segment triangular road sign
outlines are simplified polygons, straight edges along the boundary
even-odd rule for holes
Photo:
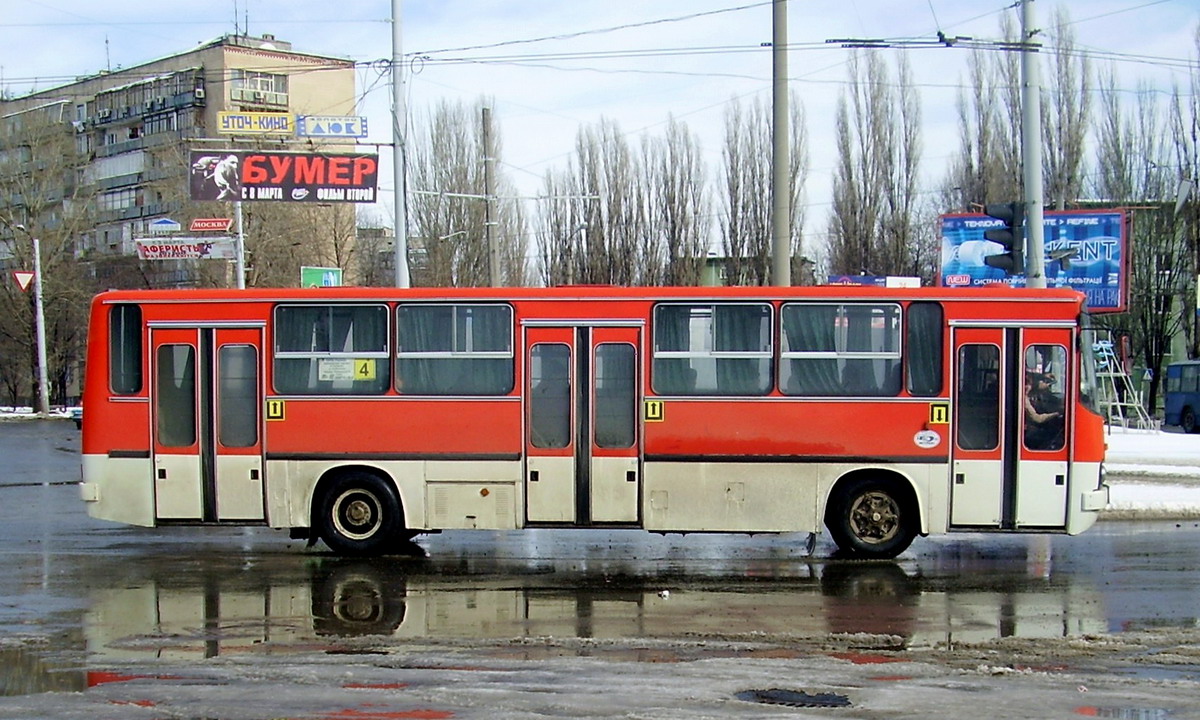
[[[17,283],[22,291],[26,291],[28,288],[34,277],[34,273],[27,271],[13,271],[13,275]]]

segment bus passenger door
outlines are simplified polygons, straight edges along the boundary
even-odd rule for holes
[[[264,514],[261,425],[261,328],[192,327],[151,328],[154,378],[152,407],[156,516],[159,520],[201,522],[263,520]]]
[[[954,328],[955,382],[950,524],[957,529],[1063,529],[1066,521],[1068,450],[1066,435],[1070,427],[1070,401],[1068,367],[1071,330],[1066,328],[995,328]],[[1025,398],[1030,389],[1027,379],[1049,377],[1036,402],[1041,422],[1035,423],[1026,409]]]
[[[1011,394],[1012,373],[1008,368],[1005,330],[1000,328],[954,328],[954,376],[952,466],[950,524],[955,527],[997,528],[1001,525],[1004,515],[1005,465],[1004,408],[1008,403],[1004,399]]]
[[[640,343],[640,327],[529,327],[526,331],[526,510],[528,522],[575,525],[636,523],[639,519],[640,495],[640,443],[637,372]]]
[[[1020,402],[1020,445],[1016,500],[1015,523],[1018,528],[1062,529],[1066,523],[1069,458],[1069,444],[1066,440],[1071,420],[1071,388],[1076,387],[1071,376],[1074,369],[1068,361],[1073,343],[1072,330],[1063,328],[1027,328],[1022,331],[1021,363],[1023,375]],[[1029,396],[1030,406],[1025,406],[1025,395]]]

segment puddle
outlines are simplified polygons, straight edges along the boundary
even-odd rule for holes
[[[1074,713],[1079,716],[1123,720],[1167,720],[1172,717],[1168,710],[1159,708],[1135,708],[1088,706],[1082,706],[1075,709]]]

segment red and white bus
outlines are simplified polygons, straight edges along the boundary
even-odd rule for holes
[[[1082,294],[1069,290],[824,287],[461,289],[346,288],[106,292],[92,307],[84,403],[82,495],[92,516],[133,525],[254,525],[290,529],[293,537],[320,539],[340,554],[382,554],[417,534],[451,529],[638,528],[654,532],[829,532],[839,547],[861,557],[894,557],[920,535],[961,531],[1080,533],[1091,526],[1106,503],[1103,421],[1094,404],[1090,337]],[[1041,378],[1039,412],[1058,423],[1036,428],[1023,411],[1027,376]]]

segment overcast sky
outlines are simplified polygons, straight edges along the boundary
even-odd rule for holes
[[[406,0],[403,4],[403,53],[415,54],[408,86],[410,117],[417,122],[444,97],[470,105],[483,96],[492,98],[507,173],[523,193],[534,194],[548,169],[566,167],[578,127],[606,118],[616,121],[634,145],[642,134],[660,134],[669,115],[683,121],[699,136],[713,178],[720,169],[722,118],[731,98],[770,100],[772,15],[770,0],[571,0]],[[292,42],[295,50],[347,58],[359,62],[358,87],[373,142],[390,142],[390,78],[374,62],[392,57],[389,0],[113,0],[97,3],[68,0],[4,0],[0,22],[0,85],[13,95],[48,88],[106,68],[129,67],[196,46],[238,28]],[[1006,0],[794,0],[788,5],[791,84],[803,100],[810,139],[811,172],[807,195],[810,235],[820,236],[825,228],[834,155],[833,126],[837,99],[845,86],[848,51],[825,40],[844,37],[932,39],[937,32],[998,40],[1001,15],[1019,16]],[[1197,70],[1195,35],[1200,16],[1198,0],[1038,0],[1034,6],[1039,27],[1049,28],[1056,8],[1067,9],[1079,47],[1093,55],[1095,67],[1115,67],[1121,87],[1132,90],[1143,80],[1165,94]],[[964,79],[969,50],[942,47],[878,52],[908,54],[921,95],[926,190],[931,190],[957,148],[955,97]],[[391,170],[380,180],[390,218]]]

